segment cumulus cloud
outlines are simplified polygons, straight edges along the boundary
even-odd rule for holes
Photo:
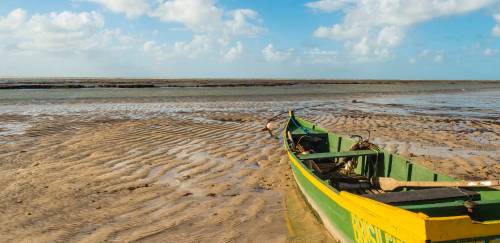
[[[142,48],[145,53],[160,61],[176,58],[197,59],[207,57],[215,57],[219,54],[225,61],[235,61],[244,51],[243,45],[239,40],[232,47],[227,43],[218,40],[205,35],[195,35],[191,41],[179,41],[172,43],[159,43],[155,41],[147,41],[144,43]]]
[[[156,56],[159,58],[166,56],[166,54],[170,54],[168,46],[159,44],[154,41],[148,41],[143,44],[143,48],[144,52],[151,55]]]
[[[222,33],[229,35],[256,36],[266,30],[259,25],[261,21],[257,12],[251,9],[238,9],[227,11],[217,6],[215,0],[158,0],[152,3],[147,0],[81,0],[99,4],[109,9],[114,12],[123,13],[130,17],[145,15],[159,19],[164,22],[182,24],[188,29],[198,34],[203,33]]]
[[[321,26],[316,29],[314,36],[318,37],[344,41],[345,45],[354,56],[366,59],[373,57],[382,58],[389,56],[391,49],[399,45],[405,37],[406,30],[411,26],[443,16],[459,15],[480,9],[493,4],[496,0],[479,0],[475,1],[465,0],[383,0],[377,1],[365,0],[361,0],[352,5],[352,7],[344,8],[345,15],[341,23],[338,23],[331,26]],[[316,2],[319,7],[319,2],[337,2],[335,1],[320,1]]]
[[[352,53],[356,55],[357,56],[361,56],[363,57],[369,55],[371,49],[368,38],[367,37],[363,37],[359,42],[352,45]]]
[[[124,13],[128,17],[136,17],[144,14],[148,12],[150,8],[149,4],[147,0],[86,0],[84,1],[93,2],[99,4],[105,7],[114,12],[119,13]]]
[[[190,29],[197,32],[206,32],[217,31],[222,25],[222,19],[224,12],[221,8],[216,7],[213,0],[171,0],[162,2],[149,14],[152,16],[157,17],[161,20],[167,22],[181,23]]]
[[[243,47],[242,43],[238,41],[234,47],[230,48],[228,52],[225,54],[224,58],[229,61],[232,61],[239,57],[243,52]]]
[[[316,37],[323,38],[329,38],[335,40],[345,40],[357,38],[361,36],[366,32],[366,28],[361,28],[358,26],[345,26],[338,24],[335,25],[331,27],[332,28],[323,26],[317,28],[314,32],[314,36]]]
[[[206,36],[202,35],[195,35],[191,41],[187,42],[182,41],[174,42],[173,44],[163,43],[158,43],[154,41],[148,41],[144,43],[143,48],[144,52],[153,56],[160,60],[163,60],[176,57],[181,57],[193,59],[205,54],[209,53],[213,51],[211,47],[213,44],[213,40]]]
[[[187,30],[192,32],[194,37],[191,41],[186,42],[164,43],[158,43],[154,41],[146,41],[143,46],[143,50],[147,53],[159,59],[165,59],[179,56],[194,57],[207,52],[206,49],[217,49],[219,54],[227,60],[234,60],[242,51],[243,46],[240,41],[240,38],[248,38],[255,37],[266,31],[257,12],[251,9],[242,9],[226,10],[217,6],[215,0],[158,0],[153,4],[149,4],[147,0],[127,0],[123,2],[119,0],[85,0],[100,4],[115,12],[120,12],[132,17],[134,16],[145,15],[167,23],[179,24]],[[236,43],[235,47],[227,47],[232,43]]]
[[[143,51],[148,54],[153,56],[158,59],[162,60],[175,57],[184,57],[191,58],[198,57],[203,53],[215,53],[226,60],[234,60],[243,52],[243,45],[239,38],[248,38],[255,37],[266,31],[257,12],[251,9],[242,9],[226,10],[218,6],[216,0],[160,0],[147,2],[149,0],[83,0],[100,4],[114,12],[123,13],[130,17],[142,15],[158,19],[163,22],[182,25],[182,29],[193,32],[193,37],[191,41],[180,41],[172,43],[159,43],[155,41],[146,41],[143,45]],[[230,47],[231,43],[235,43],[235,46]]]
[[[10,12],[7,16],[3,17],[0,17],[0,34],[1,32],[2,31],[10,31],[15,30],[19,28],[26,22],[27,14],[25,10],[21,9],[18,8]]]
[[[334,12],[343,9],[348,6],[354,3],[356,1],[352,0],[318,0],[320,1],[309,2],[304,5],[314,10],[325,12]]]
[[[216,34],[228,36],[240,36],[255,37],[266,30],[259,25],[261,21],[257,12],[250,9],[238,9],[227,12],[223,9],[216,6],[214,0],[171,0],[160,3],[155,10],[150,13],[150,16],[156,17],[165,22],[178,23],[183,25],[192,31],[197,33]]]
[[[391,47],[396,46],[402,41],[404,34],[400,27],[392,26],[384,26],[380,31],[377,36],[377,44],[380,46],[384,46]]]
[[[90,50],[104,46],[115,40],[126,42],[130,42],[121,33],[119,30],[110,30],[104,29],[104,17],[100,14],[96,12],[72,12],[68,11],[58,12],[53,12],[45,14],[35,14],[30,17],[24,9],[15,9],[4,17],[0,17],[0,44],[11,51],[27,51],[50,52],[78,52]]]
[[[280,50],[275,50],[273,44],[269,44],[262,50],[262,54],[265,61],[270,62],[281,62],[289,60],[292,56],[294,49]]]
[[[249,9],[237,9],[230,13],[231,18],[225,22],[225,31],[232,35],[239,35],[243,36],[254,37],[266,31],[266,29],[262,27],[256,22],[260,22],[259,16],[257,12],[253,10]]]

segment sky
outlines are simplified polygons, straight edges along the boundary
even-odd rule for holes
[[[0,5],[0,76],[103,77],[216,78],[400,79],[500,79],[500,0],[238,0],[24,0],[1,0]]]

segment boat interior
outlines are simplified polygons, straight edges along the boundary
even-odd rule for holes
[[[288,147],[307,170],[326,184],[335,192],[346,191],[360,195],[377,201],[395,206],[414,212],[420,212],[432,217],[447,216],[469,215],[474,221],[500,220],[500,191],[489,187],[479,188],[435,187],[417,188],[401,187],[393,191],[382,191],[376,182],[376,178],[383,177],[389,177],[399,181],[458,181],[455,178],[432,171],[422,166],[413,163],[403,157],[373,146],[369,148],[360,147],[354,150],[357,140],[331,133],[313,124],[292,115],[288,123],[285,136]],[[350,162],[355,166],[350,170],[345,170],[346,164]]]

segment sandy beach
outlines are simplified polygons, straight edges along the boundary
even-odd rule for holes
[[[174,98],[151,97],[136,99],[117,97],[112,100],[89,98],[54,100],[42,98],[38,100],[5,98],[0,97],[0,242],[131,242],[334,242],[303,201],[293,179],[280,138],[271,138],[262,129],[270,117],[288,109],[316,105],[314,109],[301,111],[296,113],[340,134],[366,136],[369,129],[373,141],[383,147],[405,156],[431,169],[463,179],[494,179],[500,174],[500,133],[499,112],[486,105],[498,103],[498,96],[475,105],[470,102],[459,109],[429,106],[419,107],[404,101],[422,97],[421,93],[403,95],[399,92],[375,96],[356,93],[340,96],[329,94],[286,97],[248,95],[243,97],[193,98]],[[451,93],[455,95],[466,96],[470,93]],[[285,120],[276,121],[277,127]]]

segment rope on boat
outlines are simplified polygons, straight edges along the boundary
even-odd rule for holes
[[[345,157],[339,160],[334,170],[340,175],[347,176],[354,173],[354,170],[357,166],[358,160],[358,156],[352,156],[350,157]],[[349,150],[353,151],[360,150],[367,150],[380,151],[380,148],[375,144],[369,141],[371,137],[371,131],[367,129],[368,133],[368,137],[365,139],[360,135],[352,135],[353,138],[358,138],[358,141],[351,146]],[[301,136],[297,142],[293,147],[293,150],[298,151],[302,153],[307,153],[312,151],[306,151],[299,143],[305,138],[311,138],[309,135],[311,134],[308,129],[301,126],[293,119],[291,119],[292,124],[299,129],[303,131],[306,135]],[[268,131],[270,137],[274,137],[270,123],[275,120],[279,117],[283,115],[288,113],[288,111],[282,112],[272,117],[267,121],[266,126],[262,131]],[[303,107],[295,109],[294,111],[313,108],[327,105],[329,103],[324,103],[316,105]],[[319,167],[312,160],[309,167]],[[378,161],[379,154],[377,153],[375,160],[375,162]]]
[[[368,137],[367,139],[363,139],[363,137],[359,135],[354,135],[351,137],[357,137],[359,140],[351,146],[349,150],[353,151],[362,150],[369,150],[380,151],[380,147],[375,144],[369,141],[371,133],[368,130]],[[348,174],[353,173],[357,165],[357,156],[355,156],[351,157],[343,158],[341,162],[345,166],[339,171],[343,174]],[[378,161],[378,153],[377,153],[375,161]]]

